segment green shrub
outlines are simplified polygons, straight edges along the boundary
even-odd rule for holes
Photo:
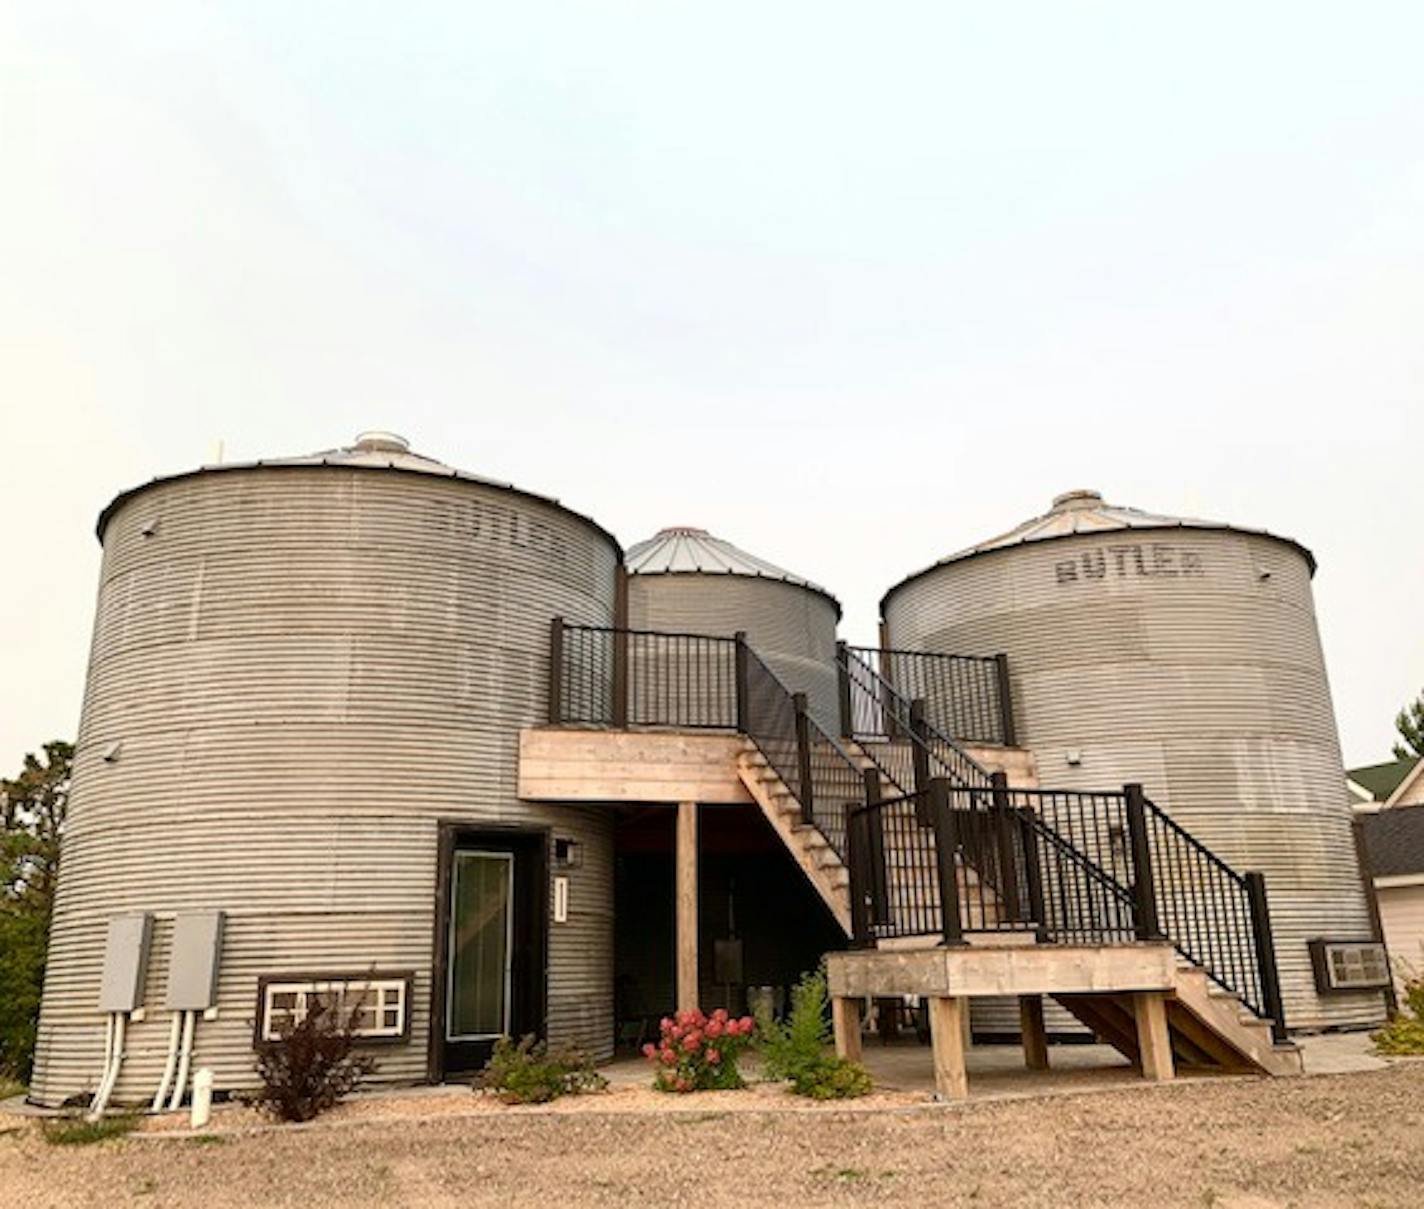
[[[136,1127],[140,1117],[133,1113],[114,1113],[92,1122],[81,1116],[66,1116],[41,1122],[41,1134],[45,1141],[53,1145],[89,1145],[125,1136]]]
[[[765,1008],[759,1013],[758,1022],[762,1056],[766,1072],[772,1079],[789,1080],[793,1093],[817,1099],[855,1098],[869,1093],[872,1088],[870,1077],[861,1065],[827,1052],[831,1039],[831,1030],[828,1018],[828,993],[824,968],[806,974],[793,989],[791,1010],[785,1023],[777,1022]]]
[[[1372,1035],[1376,1048],[1381,1053],[1399,1055],[1424,1055],[1424,972],[1401,962],[1405,971],[1404,994],[1399,1013],[1382,1029]]]
[[[574,1095],[604,1090],[608,1081],[595,1070],[591,1059],[574,1046],[551,1047],[530,1034],[516,1044],[510,1037],[502,1037],[496,1044],[491,1058],[480,1078],[479,1087],[495,1092],[505,1104],[545,1103],[564,1095]]]
[[[350,1015],[342,1016],[333,1004],[313,995],[306,1013],[297,1023],[284,1025],[278,1040],[261,1044],[257,1051],[256,1071],[264,1086],[251,1099],[259,1108],[281,1121],[299,1122],[311,1120],[340,1101],[377,1068],[373,1059],[353,1053],[358,1040],[350,1025]]]
[[[791,1089],[796,1094],[819,1100],[856,1098],[869,1094],[872,1089],[872,1081],[867,1071],[859,1064],[828,1053],[802,1066],[791,1078]]]

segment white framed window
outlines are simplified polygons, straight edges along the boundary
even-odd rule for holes
[[[279,1041],[286,1030],[304,1020],[313,1006],[319,1003],[331,1005],[337,1019],[348,1022],[355,1036],[372,1041],[399,1041],[408,1038],[411,977],[407,974],[386,976],[376,975],[301,977],[273,976],[259,980],[259,1009],[255,1040],[262,1042]]]

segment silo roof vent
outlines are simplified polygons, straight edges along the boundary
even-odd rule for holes
[[[407,439],[392,432],[376,430],[359,433],[352,448],[362,452],[375,452],[379,451],[405,453],[410,452],[410,444]]]
[[[628,549],[625,564],[629,573],[635,575],[694,573],[733,575],[774,580],[809,589],[827,597],[839,607],[834,595],[824,588],[773,563],[749,553],[701,528],[689,526],[674,526],[659,530],[653,537],[633,545]]]
[[[1053,512],[1060,512],[1093,508],[1103,505],[1103,497],[1099,492],[1089,489],[1074,489],[1055,496],[1052,501],[1051,508]]]

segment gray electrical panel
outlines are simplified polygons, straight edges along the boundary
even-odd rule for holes
[[[105,1012],[132,1012],[143,1004],[144,985],[152,927],[152,916],[145,913],[140,915],[124,916],[111,919],[108,926],[98,1009]]]
[[[165,1006],[173,1011],[204,1011],[214,1005],[225,917],[221,910],[179,914],[175,919]]]

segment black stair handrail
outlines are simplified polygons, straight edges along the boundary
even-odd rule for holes
[[[1093,878],[1113,883],[1118,899],[1133,903],[1140,939],[1164,939],[1219,986],[1233,994],[1257,1017],[1270,1020],[1277,1039],[1285,1036],[1284,1011],[1263,876],[1255,872],[1239,873],[1143,794],[1139,785],[1120,791],[1086,794],[1079,791],[1041,790],[1033,829],[1041,841],[1069,849],[1094,870]],[[860,744],[866,755],[901,793],[915,793],[931,775],[944,775],[953,785],[981,793],[994,791],[994,777],[965,750],[926,719],[916,702],[909,701],[851,648],[841,644],[837,658],[852,696],[851,709],[842,712],[852,719],[867,717],[866,706],[854,703],[857,691],[883,713],[885,733]],[[909,784],[903,758],[876,748],[875,738],[903,741],[911,755]],[[1081,814],[1057,808],[1060,800],[1091,803]]]
[[[1001,653],[989,656],[917,651],[884,647],[863,647],[840,643],[907,699],[926,699],[939,727],[969,741],[1016,746],[1016,734],[1007,654]]]
[[[843,863],[848,858],[848,824],[851,808],[865,799],[865,781],[860,768],[838,740],[826,732],[809,713],[805,694],[791,692],[746,641],[744,633],[736,635],[736,708],[738,729],[751,740],[797,801],[804,822],[814,824]]]

